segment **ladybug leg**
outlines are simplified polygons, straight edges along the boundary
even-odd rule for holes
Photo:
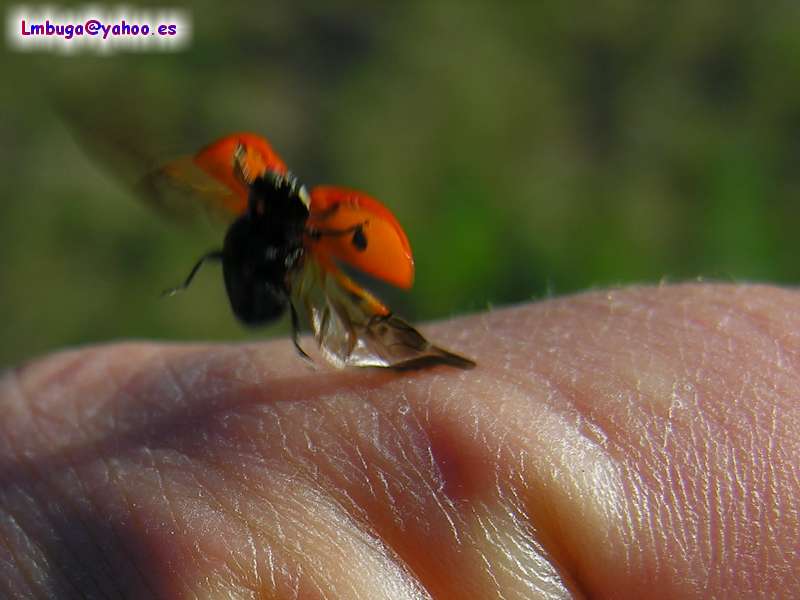
[[[299,342],[300,325],[298,315],[293,303],[290,300],[289,304],[290,308],[292,331],[292,341],[297,351],[301,357],[308,361],[313,363],[313,361],[309,355],[304,351]]]
[[[181,285],[166,290],[162,292],[162,296],[171,296],[183,291],[189,286],[197,273],[204,264],[208,261],[219,261],[223,259],[223,254],[221,250],[216,250],[207,253],[198,260],[185,280]]]

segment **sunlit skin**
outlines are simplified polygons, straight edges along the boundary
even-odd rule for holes
[[[800,295],[770,287],[687,285],[594,292],[460,318],[423,329],[479,359],[472,372],[443,367],[414,372],[312,369],[296,357],[289,340],[243,345],[113,344],[57,353],[7,372],[0,383],[2,486],[0,493],[0,597],[263,598],[500,598],[573,597],[633,598],[800,597],[800,555],[796,552],[800,498]]]

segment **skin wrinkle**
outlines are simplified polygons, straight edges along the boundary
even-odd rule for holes
[[[660,512],[665,512],[673,534],[672,540],[682,549],[680,553],[675,553],[688,563],[704,564],[700,556],[695,560],[691,559],[696,553],[694,540],[706,538],[699,531],[703,522],[691,509],[683,514],[675,514],[674,503],[683,501],[690,502],[693,477],[685,477],[681,475],[682,471],[692,474],[700,470],[704,472],[711,472],[706,468],[697,466],[698,460],[687,461],[688,455],[680,453],[681,448],[673,447],[664,448],[661,462],[652,466],[665,474],[659,477],[661,488],[666,490],[671,495],[667,501],[660,499],[653,506]],[[713,521],[707,524],[708,531],[714,531],[716,528]],[[706,486],[695,483],[693,487],[700,489],[710,489]],[[712,519],[715,511],[711,508],[706,514]],[[713,503],[712,495],[705,495]],[[692,508],[692,502],[685,505]],[[671,458],[673,452],[675,457]]]
[[[402,517],[396,505],[385,469],[380,465],[373,465],[371,468],[369,462],[365,456],[357,437],[353,435],[355,449],[361,461],[361,465],[363,469],[364,479],[369,493],[377,504],[380,500],[376,487],[372,484],[372,477],[377,477],[380,482],[385,495],[386,500],[385,504],[390,507],[393,519],[398,528],[402,527]],[[379,423],[377,414],[373,413],[372,427],[374,431],[369,437],[369,440],[380,453],[381,457],[385,460],[387,451],[380,442]],[[366,523],[368,520],[368,516],[365,512],[360,515]],[[370,476],[371,472],[375,474]]]
[[[243,544],[252,548],[254,539],[259,537],[257,529],[250,523],[249,519],[243,516],[241,507],[237,506],[237,499],[225,500],[215,494],[208,493],[219,508],[223,509],[224,514],[234,515],[242,527],[246,530],[248,535]],[[244,488],[252,495],[256,495],[260,500],[261,507],[270,507],[276,516],[276,523],[278,514],[275,510],[274,506],[269,497],[261,495],[257,488],[253,488],[249,480],[245,478],[241,478],[230,475],[223,477],[219,474],[226,482],[221,488],[226,489],[238,489],[235,486],[232,488],[230,484],[235,483]],[[232,571],[237,574],[230,579],[249,592],[256,593],[260,590],[264,591],[258,585],[259,579],[264,580],[259,575],[260,566],[255,572],[256,581],[247,583],[241,579],[247,579],[246,572],[240,564]],[[218,466],[200,471],[208,474],[218,472]],[[277,531],[279,539],[286,539],[286,535],[281,532],[279,525]],[[213,489],[213,485],[204,482],[203,488],[209,490]],[[261,531],[261,537],[265,535],[266,531]],[[255,456],[256,463],[261,464]],[[255,554],[252,559],[258,560]],[[229,552],[232,557],[236,555]]]
[[[253,527],[247,519],[242,519],[246,528],[247,542],[250,548],[252,558],[250,566],[255,578],[254,580],[255,590],[261,590],[265,589],[262,565],[264,561],[259,559],[259,548],[256,544],[256,533]]]
[[[342,458],[338,458],[344,453],[342,439],[330,438],[333,442],[334,446],[328,446],[321,437],[319,444],[312,442],[308,432],[312,431],[319,433],[324,430],[329,419],[327,415],[334,419],[339,419],[327,410],[323,411],[317,407],[311,412],[316,416],[313,422],[308,420],[309,415],[302,411],[298,418],[294,416],[296,412],[293,407],[288,407],[283,413],[282,419],[284,423],[301,430],[305,443],[303,448],[294,449],[289,445],[282,449],[287,459],[305,472],[307,481],[321,481],[327,488],[339,490],[341,494],[338,501],[347,503],[353,511],[357,510],[358,504],[346,492],[347,484],[354,485],[357,479],[366,482],[366,478],[355,478],[341,470],[339,466],[349,464]],[[341,474],[343,478],[340,483],[336,477],[337,472]],[[326,461],[329,468],[325,468]]]
[[[167,507],[169,515],[176,526],[180,526],[182,524],[182,520],[175,509],[174,505],[167,492],[164,483],[160,470],[154,459],[152,450],[146,446],[142,446],[142,451],[149,460],[151,469],[155,476],[157,483],[157,487],[163,502]]]
[[[553,525],[548,525],[546,529],[539,526],[539,523],[546,524],[558,519],[552,511],[546,518],[540,509],[535,508],[536,502],[531,503],[530,494],[537,495],[536,486],[534,483],[525,494],[528,498],[528,507],[526,512],[539,532],[543,533]],[[564,563],[565,557],[562,550],[554,547],[552,543],[545,541],[544,545],[551,557],[555,559],[557,563],[561,563],[561,573],[573,581],[572,588],[580,587],[577,583],[575,575],[575,566],[570,562],[575,559],[569,559]],[[508,385],[503,391],[499,390],[496,384],[492,387],[492,393],[500,397],[507,399],[518,397],[522,403],[527,403],[527,399],[531,393],[527,391],[528,385],[522,385],[524,392],[520,392],[517,385],[513,384]],[[551,461],[555,459],[551,464],[555,465],[560,463],[560,459],[556,457],[560,454],[565,457],[569,455],[549,447],[545,448],[538,447],[532,452],[537,455],[540,461],[546,461],[549,455]],[[560,502],[553,502],[553,507],[559,504],[563,503],[567,506],[576,507],[575,500],[579,499],[581,494],[566,492],[569,488],[568,481],[564,479],[562,484],[558,487],[562,487],[561,492],[567,495],[560,495]],[[548,474],[548,470],[545,463],[545,468],[540,467],[535,471],[527,474],[527,480],[530,482],[543,482],[555,479]],[[594,518],[589,517],[585,530],[600,529],[587,524],[590,522],[594,525],[598,524],[602,519]],[[500,464],[513,464],[515,461],[510,456],[508,460],[504,459]],[[460,442],[456,445],[460,447],[468,446],[470,442]],[[542,434],[542,422],[539,426],[540,435],[547,438],[547,434]],[[479,397],[483,395],[479,390],[475,390],[473,385],[473,393],[477,393]],[[493,454],[497,452],[491,448],[487,448],[486,452]],[[563,428],[559,426],[555,428],[563,435]],[[552,556],[555,549],[557,555],[561,554],[560,558]],[[528,443],[540,444],[535,440],[529,440]],[[487,465],[495,462],[487,459]],[[554,415],[548,414],[548,418],[554,418]],[[564,572],[565,564],[569,565]],[[524,442],[521,447],[527,447]],[[550,534],[550,539],[554,539],[552,534]],[[544,539],[547,540],[548,536],[546,534]],[[548,440],[551,443],[555,440]],[[560,466],[558,471],[562,471]],[[584,514],[584,519],[588,516]]]
[[[709,439],[713,439],[712,440],[716,438],[712,437]]]
[[[43,572],[47,573],[46,577],[48,582],[53,580],[52,574],[58,575],[58,581],[63,582],[62,586],[55,586],[56,593],[64,593],[64,586],[77,595],[80,591],[71,577],[69,577],[64,565],[59,562],[54,563],[48,555],[45,544],[36,540],[34,531],[50,525],[49,520],[45,522],[45,517],[38,508],[36,501],[27,491],[16,486],[8,492],[17,492],[5,501],[4,512],[10,515],[24,535],[26,542],[35,547],[38,552],[37,557],[41,562],[32,566],[41,568]],[[31,519],[39,528],[34,528],[33,524],[23,524],[23,518],[19,511],[15,511],[7,506],[13,501],[17,499],[13,496],[22,496],[23,501],[39,519]]]
[[[385,548],[383,545],[378,542],[375,538],[367,537],[365,532],[360,528],[357,527],[352,530],[361,540],[360,544],[365,542],[369,544],[373,549],[378,547]],[[348,519],[345,512],[340,512],[340,517],[338,518]],[[302,549],[298,547],[298,551],[302,551]],[[313,530],[310,533],[314,534]],[[356,552],[356,557],[358,554]]]
[[[337,453],[327,453],[331,459],[340,461],[336,469],[347,483],[357,483],[364,485],[368,494],[374,497],[374,492],[369,475],[369,468],[361,450],[359,439],[365,436],[358,423],[346,419],[340,429],[341,433],[333,436],[337,443]],[[374,417],[374,412],[371,407],[361,406],[361,411],[368,411],[366,421]],[[367,439],[367,443],[372,443],[373,447],[380,446],[376,441]],[[335,402],[343,402],[338,397]]]
[[[407,464],[412,463],[416,459],[409,457],[411,456],[407,455],[401,454]],[[383,470],[378,467],[378,470],[381,471]]]
[[[536,591],[535,579],[529,572],[527,579],[514,572],[513,566],[521,573],[525,573],[527,569],[514,554],[506,550],[499,538],[502,535],[496,524],[497,519],[490,517],[499,512],[499,506],[497,511],[492,511],[483,503],[478,502],[473,508],[473,517],[482,535],[489,544],[488,550],[494,550],[502,555],[503,561],[492,561],[487,552],[481,553],[486,569],[490,572],[496,588],[500,590],[504,589],[500,582],[498,576],[504,573],[515,579],[530,591]],[[488,514],[490,518],[483,518],[481,513]],[[495,567],[502,573],[494,574]],[[518,545],[516,550],[523,551],[522,547]],[[525,551],[519,553],[526,555]],[[515,589],[511,585],[509,589]]]
[[[575,394],[570,390],[562,393],[567,397],[575,397]],[[616,311],[619,312],[619,307],[618,304],[615,308]],[[577,382],[572,381],[568,382],[577,385]],[[651,529],[655,530],[655,528],[651,526]],[[551,382],[552,381],[552,377],[550,377]]]
[[[32,596],[33,590],[29,581],[26,581],[26,574],[20,573],[23,563],[18,558],[10,544],[5,538],[5,533],[4,529],[9,525],[0,519],[0,593],[5,593],[6,596],[10,596],[12,587],[15,583],[27,587],[28,594]],[[12,571],[15,564],[19,567]],[[13,578],[14,582],[7,581]]]
[[[109,476],[109,488],[113,490],[117,490],[123,504],[127,510],[127,515],[139,530],[150,533],[147,523],[143,521],[140,515],[139,506],[133,501],[123,485],[118,473],[119,470],[116,465],[120,461],[113,458],[107,461],[102,459]],[[146,586],[148,586],[154,598],[159,598],[163,595],[158,593],[156,588],[149,580],[143,571],[139,570],[138,563],[134,554],[131,558]],[[181,583],[184,576],[184,571],[174,572],[170,573],[175,576]],[[124,536],[119,536],[119,542],[122,546],[126,546]],[[184,589],[190,589],[188,586],[184,585]]]
[[[354,439],[353,448],[358,459],[359,465],[362,470],[362,473],[366,474],[369,470],[368,464],[360,445],[357,440]],[[377,498],[377,495],[369,477],[365,477],[365,482],[368,488],[369,493],[373,498]]]
[[[70,466],[68,472],[69,474],[73,475],[80,488],[80,492],[90,505],[93,510],[100,511],[100,508],[88,490],[83,479],[78,473],[74,466]],[[104,566],[107,574],[113,573],[113,566],[105,553],[101,553],[100,560]],[[88,537],[94,542],[95,546],[99,548],[103,547],[98,537],[93,534],[91,530],[84,521],[83,526],[88,533]],[[124,595],[122,590],[119,588],[115,578],[109,577],[110,584],[120,596]],[[111,528],[118,543],[122,547],[122,538],[112,523]],[[135,568],[135,562],[127,551],[123,551],[125,558]],[[140,578],[144,581],[144,574],[138,571]],[[76,505],[79,501],[80,500],[76,500]],[[81,512],[75,511],[79,514]]]
[[[242,526],[246,528],[249,538],[248,545],[255,549],[254,541],[257,536],[257,532],[253,525],[247,517],[245,517],[239,504],[235,499],[231,502],[224,501],[211,491],[214,487],[206,483],[203,487],[208,490],[209,495],[212,497],[220,508],[228,508],[228,514],[234,514]],[[252,487],[251,479],[242,477],[244,478],[238,478],[237,482],[251,493],[257,493],[256,488]],[[268,497],[259,495],[264,505],[270,508],[276,516],[275,522],[279,523],[277,516],[278,514],[272,502]],[[263,465],[263,461],[259,459],[257,455],[252,455],[247,458],[256,463],[255,469],[261,467],[258,465]],[[255,591],[259,590],[258,580],[263,578],[259,575],[260,567],[256,569],[257,582],[255,586],[249,586]],[[278,539],[282,540],[286,539],[286,535],[282,531],[278,523],[277,531]],[[220,465],[213,467],[213,472],[220,472]],[[257,550],[252,559],[258,564]],[[224,489],[228,489],[231,486],[223,485]],[[242,468],[240,471],[244,473],[246,469]],[[274,573],[270,578],[274,581]],[[240,569],[243,576],[245,572]]]
[[[163,373],[175,383],[175,387],[180,391],[180,387],[174,374],[166,365],[162,355],[156,354],[148,357],[147,363],[156,362],[161,368]],[[109,377],[116,385],[120,391],[124,391],[136,375],[133,373],[127,374],[121,378],[116,377],[112,369],[108,369]],[[115,473],[112,460],[106,460],[105,454],[99,453],[100,463],[104,467],[108,483],[112,483]],[[145,575],[139,568],[137,562],[132,554],[129,554],[129,559],[136,567],[140,577],[149,588],[150,593],[157,597],[156,590],[151,585]],[[131,506],[130,500],[124,492],[124,488],[115,487],[122,490],[121,496],[124,502],[128,505],[130,518],[134,521],[135,507]],[[119,423],[123,422],[112,404],[112,434],[117,428]],[[126,548],[123,536],[121,536],[112,519],[111,527],[115,534],[121,547]],[[175,401],[180,398],[180,392],[174,396]],[[177,573],[178,580],[182,578],[182,573]],[[113,484],[107,487],[114,489]],[[137,398],[133,394],[130,398]],[[187,585],[184,589],[190,589]]]
[[[419,456],[413,457],[417,460],[408,460],[411,458],[407,454],[404,446],[399,446],[400,457],[412,469],[412,473],[418,481],[424,482],[425,489],[428,493],[428,496],[433,499],[437,507],[450,526],[454,542],[458,546],[461,542],[454,518],[451,514],[455,512],[455,507],[453,503],[446,495],[442,494],[443,488],[441,472],[437,469],[426,472],[425,470],[415,466],[417,462],[425,464],[425,459],[429,457],[430,453],[423,459]],[[429,438],[420,447],[430,448]],[[437,467],[436,463],[427,462],[428,467]],[[412,448],[418,447],[412,444]],[[394,433],[397,433],[396,428]]]
[[[0,382],[0,391],[9,388],[7,397],[12,408],[18,409],[23,405],[24,393],[17,375],[15,371],[7,371]],[[27,545],[35,548],[37,552],[36,557],[31,557],[34,563],[38,559],[43,570],[44,549],[27,530],[20,520],[16,518],[8,506],[7,502],[3,502],[2,512],[6,514],[16,528],[22,535],[23,540]],[[11,441],[5,426],[6,421],[0,418],[0,431],[2,435],[1,439],[10,443],[3,443],[3,451],[10,453],[19,464],[23,464],[23,454]],[[29,572],[28,561],[22,562],[17,559],[17,563],[22,573],[25,583],[35,590],[34,575]],[[3,484],[3,490],[0,490],[0,499],[6,496],[5,484],[9,478],[3,476],[0,471],[0,480]],[[11,552],[16,558],[16,554],[12,548]],[[7,538],[3,536],[4,543]],[[12,402],[15,398],[18,402]]]
[[[740,486],[740,491],[746,492],[747,484],[750,482],[743,482],[743,476],[741,468],[736,467],[733,472],[736,481]],[[754,430],[751,434],[748,435],[748,446],[754,446],[754,437],[758,430]],[[747,386],[743,385],[737,396],[740,398],[746,397],[744,392]],[[732,459],[736,461],[736,454],[732,454]],[[736,534],[736,529],[732,529],[732,533]],[[759,387],[755,387],[753,391],[755,392]],[[757,418],[758,413],[755,413],[755,417]],[[759,465],[756,462],[756,467]]]
[[[172,532],[179,531],[187,532],[192,530],[180,515],[184,513],[190,515],[188,511],[176,510],[175,503],[179,500],[173,500],[166,492],[163,485],[162,467],[155,462],[152,450],[145,445],[142,449],[142,454],[147,458],[152,468],[148,471],[143,471],[146,476],[150,471],[154,473],[158,488],[167,510],[167,515],[170,519]],[[202,545],[203,538],[199,538],[196,543],[191,547],[194,553],[195,566],[194,571],[199,574],[205,570],[202,565],[206,565],[210,562],[207,557],[210,553],[207,545]],[[233,572],[224,561],[221,567],[211,570],[212,574],[221,581],[226,572]],[[226,577],[228,584],[220,584],[220,589],[232,589],[239,583],[237,577]],[[193,591],[197,585],[196,577],[191,581],[185,581],[184,589]],[[236,515],[235,506],[228,504],[225,514],[229,516]],[[227,542],[227,536],[222,536],[221,543],[228,552],[232,549]],[[246,529],[248,525],[240,520],[236,521]],[[175,483],[179,481],[178,476],[172,475]],[[210,497],[208,485],[204,489]],[[181,502],[185,505],[189,502]],[[179,492],[182,487],[178,487]],[[199,595],[199,591],[194,593]],[[211,509],[212,512],[218,512]]]
[[[214,487],[204,482],[202,486],[208,496],[216,505],[222,514],[234,515],[237,521],[244,529],[247,535],[245,544],[253,550],[252,560],[255,562],[253,574],[256,580],[249,585],[244,582],[239,583],[243,589],[257,593],[264,590],[259,584],[262,579],[260,573],[261,569],[255,544],[255,539],[259,537],[256,527],[242,513],[241,508],[235,500],[231,501],[225,500],[211,491]],[[231,579],[238,582],[242,579],[247,579],[246,571],[238,564],[238,569],[231,570],[237,575]],[[260,496],[264,505],[275,511],[274,507],[269,498]],[[236,483],[246,484],[249,492],[256,494],[255,490],[250,487],[249,482],[240,480]],[[199,470],[208,476],[209,472],[217,473],[216,467],[213,471],[205,470]],[[279,529],[278,531],[279,537],[285,537]],[[235,555],[231,554],[235,562]],[[220,478],[225,479],[220,473]],[[230,487],[225,485],[223,489]],[[193,473],[194,478],[198,476]],[[230,476],[226,479],[230,480]]]
[[[501,551],[509,564],[517,570],[515,571],[501,562],[499,567],[505,570],[519,582],[526,594],[520,597],[526,597],[530,594],[541,594],[550,597],[567,598],[569,593],[554,566],[547,561],[545,550],[536,542],[534,532],[524,513],[513,507],[503,504],[501,499],[500,505],[494,511],[482,504],[483,512],[487,517],[481,520],[482,528],[493,543],[493,547]],[[487,567],[491,570],[496,562],[487,560]],[[517,551],[508,550],[507,545],[512,545]],[[504,544],[503,538],[509,538]]]
[[[72,379],[85,368],[87,364],[95,362],[98,356],[102,354],[103,346],[98,346],[80,350],[66,350],[51,356],[44,360],[30,362],[9,370],[3,373],[4,381],[13,381],[19,388],[19,397],[33,400],[37,394],[28,393],[32,390],[40,390],[47,389],[54,382],[60,382]]]
[[[32,597],[38,595],[37,593],[39,586],[35,585],[36,575],[30,571],[29,566],[33,563],[34,569],[38,562],[43,572],[45,563],[43,549],[40,544],[36,543],[19,521],[9,509],[5,507],[2,513],[4,517],[1,523],[4,527],[9,525],[19,532],[21,538],[21,542],[25,547],[21,550],[35,553],[35,556],[30,556],[23,560],[19,552],[16,551],[11,542],[4,534],[2,537],[3,544],[7,547],[14,565],[16,565],[21,576],[22,580],[29,590]],[[8,579],[6,583],[11,584]]]
[[[729,480],[733,495],[743,498],[748,498],[748,491],[753,485],[753,480],[758,479],[759,461],[755,461],[752,467],[746,467],[747,461],[740,461],[735,451],[731,451],[730,459]],[[757,457],[758,453],[754,451],[756,445],[755,440],[759,433],[759,429],[757,425],[758,413],[747,413],[752,418],[747,420],[746,427],[743,436],[746,441],[742,446],[747,454]],[[758,511],[758,507],[748,503],[743,503],[739,506],[733,505],[731,509],[739,511],[744,519],[748,519],[752,510]],[[729,531],[732,537],[731,543],[738,546],[737,529],[733,528]],[[752,387],[753,395],[758,396],[758,384]],[[756,531],[756,539],[760,537]],[[746,550],[743,555],[747,555]]]
[[[217,505],[215,511],[234,516],[239,515],[239,509],[235,500],[231,503],[222,503],[220,499],[213,494],[213,486],[208,484],[204,484],[199,487],[206,491],[206,495],[210,497]],[[201,471],[208,475],[212,472],[216,472],[216,467],[209,469],[210,465]],[[248,522],[240,517],[239,522],[242,527],[247,530]],[[208,551],[198,547],[198,552],[202,555],[207,555]],[[218,511],[221,508],[227,509],[223,511]],[[219,487],[228,487],[223,484]],[[197,475],[193,475],[196,481]],[[230,578],[235,580],[238,578]],[[170,455],[173,453],[170,450]],[[182,453],[180,456],[184,456]]]
[[[75,444],[65,449],[74,451],[78,458],[91,457],[106,450],[113,450],[129,446],[134,446],[147,440],[163,436],[162,431],[166,432],[174,430],[173,422],[181,424],[180,430],[191,429],[194,423],[200,424],[205,423],[209,416],[218,411],[219,407],[212,406],[210,410],[193,408],[182,412],[179,408],[173,417],[173,411],[165,405],[158,416],[162,418],[162,423],[159,427],[150,426],[141,434],[129,426],[121,431],[115,431],[109,443],[103,440],[88,444]],[[263,390],[247,387],[230,396],[236,401],[230,408],[246,407],[263,396]],[[130,422],[129,417],[120,418],[120,422]],[[138,404],[130,408],[140,409]],[[63,454],[63,447],[58,454]],[[47,460],[52,458],[46,455]]]
[[[546,381],[548,386],[554,386],[559,392],[555,395],[551,392],[544,397],[555,398],[574,398],[577,394],[573,386],[570,385],[571,381],[564,382],[563,380],[557,380],[552,377],[552,373],[542,371],[538,371],[540,376],[536,379]],[[570,415],[571,409],[561,408],[560,411]],[[519,386],[525,389],[529,387],[524,382],[520,382]],[[532,391],[528,393],[534,394]],[[564,406],[563,401],[561,406]],[[555,404],[557,400],[552,403]]]
[[[77,508],[81,498],[71,500],[68,493],[57,493],[63,491],[58,488],[57,484],[50,484],[49,480],[36,466],[36,462],[17,453],[16,458],[20,465],[26,465],[40,485],[45,486],[47,496],[62,498],[71,505],[73,509]],[[46,438],[45,434],[36,418],[36,414],[32,411],[29,416],[33,417],[29,421],[40,438]],[[88,527],[86,522],[80,518],[80,510],[74,510],[77,519],[82,520],[82,528],[92,540],[92,528]],[[20,385],[18,376],[12,376],[11,381],[21,399],[23,394],[23,386]],[[123,554],[127,554],[125,546],[115,527],[112,525],[111,530],[117,537],[119,547],[123,549]],[[67,460],[64,466],[71,472],[75,472],[74,466],[67,453]],[[62,579],[73,585],[72,579],[67,572],[61,569]],[[129,564],[135,569],[137,569],[136,561],[128,554],[127,559]],[[73,552],[69,554],[80,563],[81,552]],[[149,585],[143,573],[138,571],[139,577],[144,585]],[[98,591],[102,594],[102,585],[95,581]],[[75,367],[74,361],[70,361],[70,372]],[[101,553],[100,561],[105,561],[105,554]],[[81,478],[76,476],[76,480],[82,485]],[[90,578],[93,571],[87,568]],[[112,588],[115,583],[112,578],[111,582]],[[95,538],[94,543],[99,547]]]

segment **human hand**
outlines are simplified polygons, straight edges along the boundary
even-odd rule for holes
[[[247,345],[116,344],[63,352],[8,372],[0,383],[0,593],[3,597],[148,598],[218,597],[325,598],[748,597],[800,597],[800,476],[800,296],[789,290],[752,286],[684,285],[602,291],[485,313],[426,328],[435,341],[478,360],[472,372],[446,368],[400,373],[383,370],[309,370],[286,340]]]

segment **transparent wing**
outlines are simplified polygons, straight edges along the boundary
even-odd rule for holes
[[[297,309],[305,312],[315,338],[325,359],[337,367],[360,366],[388,367],[396,369],[410,369],[442,364],[466,369],[476,366],[473,361],[434,345],[410,324],[396,316],[382,303],[350,279],[336,267],[311,255],[292,283],[292,302]]]

